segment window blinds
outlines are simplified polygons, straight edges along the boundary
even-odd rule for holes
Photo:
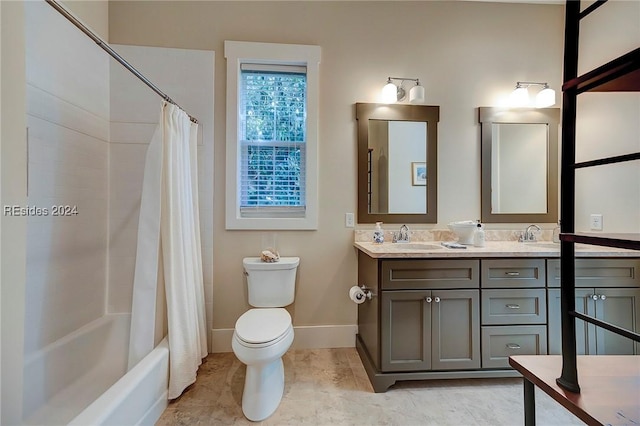
[[[241,78],[239,138],[241,146],[240,167],[240,209],[242,216],[269,217],[304,217],[305,199],[305,167],[306,99],[306,68],[298,66],[254,64],[241,64]]]

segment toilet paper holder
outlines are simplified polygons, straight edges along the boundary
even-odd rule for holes
[[[371,290],[364,285],[361,285],[360,288],[368,300],[371,300],[375,295]]]

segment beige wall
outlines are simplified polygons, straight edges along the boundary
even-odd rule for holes
[[[87,26],[101,37],[103,40],[108,41],[109,37],[108,11],[109,3],[107,0],[64,0],[60,2]]]
[[[375,102],[387,76],[418,77],[426,88],[426,104],[441,106],[439,130],[439,223],[434,227],[442,228],[451,220],[474,219],[480,217],[480,146],[476,107],[497,105],[513,88],[516,81],[547,81],[559,92],[561,82],[563,25],[563,6],[553,5],[459,2],[134,2],[119,1],[109,4],[109,39],[115,43],[214,50],[221,56],[224,40],[312,44],[322,46],[320,118],[320,215],[318,231],[277,232],[281,255],[301,256],[296,301],[291,309],[295,326],[356,324],[357,307],[348,300],[347,289],[356,282],[356,254],[351,245],[353,230],[344,227],[344,213],[356,211],[356,124],[354,114],[354,102]],[[214,200],[214,232],[213,329],[229,329],[248,307],[240,259],[260,253],[262,232],[226,231],[224,227],[224,199],[217,195]],[[215,194],[224,194],[226,63],[221,60],[216,62],[215,89]],[[386,228],[395,229],[401,224],[387,224]]]
[[[22,3],[2,1],[0,5],[1,21],[0,44],[0,90],[1,96],[0,135],[0,172],[1,205],[26,205],[26,153],[25,86],[24,11]],[[0,251],[1,255],[0,276],[0,307],[1,343],[0,366],[1,388],[0,424],[7,425],[20,424],[22,411],[22,391],[23,385],[22,374],[23,362],[25,289],[26,225],[26,217],[10,217],[3,214],[0,218]]]

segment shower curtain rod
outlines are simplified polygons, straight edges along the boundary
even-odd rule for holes
[[[156,86],[151,82],[127,61],[123,58],[104,41],[97,35],[89,29],[76,18],[55,0],[44,0],[66,18],[97,44],[111,56],[149,87],[167,102],[172,104],[178,107],[184,111],[184,109]],[[198,120],[191,115],[187,114],[193,123],[198,123]]]

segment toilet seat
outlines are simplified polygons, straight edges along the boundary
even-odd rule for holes
[[[290,315],[284,308],[259,308],[257,309],[251,309],[243,314],[237,321],[235,325],[235,334],[242,345],[249,347],[263,347],[272,345],[286,337],[289,332],[293,330]]]

